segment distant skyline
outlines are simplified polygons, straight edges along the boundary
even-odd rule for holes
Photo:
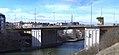
[[[92,12],[93,16],[92,14],[93,23],[97,24],[98,23],[96,19],[96,17],[97,17],[101,16],[101,7],[102,9],[102,17],[103,16],[106,23],[113,23],[117,21],[119,24],[119,11],[118,13],[119,7],[118,5],[119,1],[117,0],[2,0],[0,2],[0,13],[1,13],[5,14],[7,18],[6,20],[10,22],[20,21],[24,21],[28,22],[33,21],[34,23],[35,19],[34,15],[35,11],[35,7],[36,9],[36,13],[37,21],[40,22],[66,22],[64,21],[70,22],[71,20],[71,15],[73,14],[74,18],[73,16],[73,21],[79,22],[82,23],[90,23],[91,15],[91,1],[92,1]],[[114,15],[115,12],[115,16]],[[115,17],[115,19],[113,18]]]

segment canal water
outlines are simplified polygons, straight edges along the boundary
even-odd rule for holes
[[[80,40],[82,41],[72,42],[67,42],[62,44],[62,45],[52,48],[41,49],[32,51],[18,52],[5,53],[1,55],[75,55],[73,54],[79,51],[84,48],[84,40]]]

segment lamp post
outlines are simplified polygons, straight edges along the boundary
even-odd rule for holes
[[[92,0],[91,1],[91,15],[90,24],[92,28]]]
[[[35,29],[36,27],[36,7],[35,9],[34,17],[35,19]]]

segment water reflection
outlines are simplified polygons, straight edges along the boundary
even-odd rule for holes
[[[65,43],[62,45],[52,48],[41,49],[33,51],[25,52],[16,52],[3,54],[1,55],[74,55],[74,53],[84,48],[84,40],[76,42],[69,42]]]
[[[32,52],[32,55],[40,55],[38,54],[43,55],[58,55],[58,50],[55,48],[46,48],[48,49],[43,49]]]

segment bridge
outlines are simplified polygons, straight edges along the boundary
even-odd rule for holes
[[[95,43],[99,43],[100,39],[100,36],[104,34],[107,30],[115,28],[119,28],[119,26],[91,26],[93,27],[87,26],[46,26],[48,27],[33,28],[28,28],[14,29],[15,30],[21,34],[23,37],[24,35],[24,39],[29,40],[32,47],[49,47],[57,45],[59,43],[63,43],[61,42],[65,41],[60,38],[58,37],[61,37],[68,36],[74,36],[70,38],[68,39],[73,39],[75,35],[75,37],[77,38],[79,37],[76,37],[77,35],[77,32],[73,32],[76,31],[80,31],[78,32],[79,35],[78,36],[80,36],[79,38],[80,39],[84,38],[85,40],[85,47],[87,48],[91,46]],[[72,31],[73,34],[71,35],[71,29]],[[80,35],[79,33],[79,32],[83,33]],[[25,35],[29,35],[29,37],[27,36]],[[67,34],[69,35],[64,35]]]

